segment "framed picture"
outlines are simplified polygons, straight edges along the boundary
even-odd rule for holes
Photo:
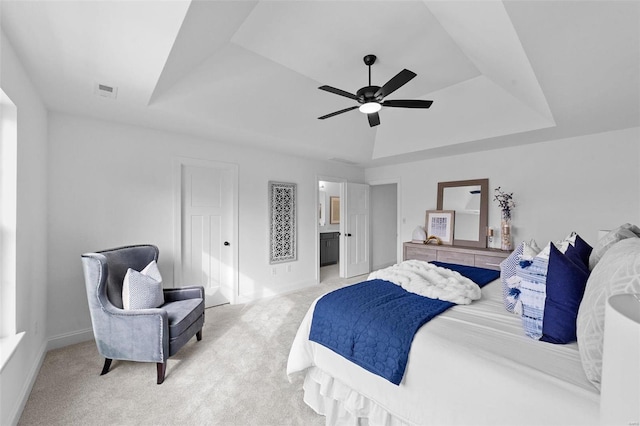
[[[453,243],[454,235],[454,228],[455,210],[430,210],[426,212],[426,223],[425,227],[428,239],[431,235],[437,237],[443,242],[441,243],[450,245]]]
[[[340,198],[338,197],[330,197],[330,224],[340,224]]]
[[[297,260],[296,219],[296,184],[270,181],[269,186],[270,233],[270,264]]]

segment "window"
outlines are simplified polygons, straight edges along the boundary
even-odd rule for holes
[[[17,168],[17,107],[6,94],[0,88],[0,371],[9,358],[23,334],[16,335],[16,224]]]

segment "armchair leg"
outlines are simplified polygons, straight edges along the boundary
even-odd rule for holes
[[[105,358],[105,362],[101,373],[100,375],[104,375],[109,372],[110,367],[113,359]]]
[[[165,375],[166,369],[166,363],[157,363],[157,384],[159,385],[163,383]]]
[[[197,341],[201,341],[202,339],[202,329],[200,330],[196,333],[196,337]]]

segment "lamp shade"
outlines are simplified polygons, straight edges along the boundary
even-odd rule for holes
[[[605,319],[600,409],[600,420],[602,425],[634,425],[640,422],[640,361],[640,293],[612,295],[607,301],[605,312]]]

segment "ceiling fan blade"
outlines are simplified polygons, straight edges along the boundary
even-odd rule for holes
[[[388,100],[382,102],[382,105],[386,107],[392,107],[413,108],[428,108],[432,105],[433,101],[429,100]]]
[[[380,96],[385,97],[398,89],[404,85],[417,75],[408,69],[404,69],[400,72],[385,84],[376,92],[374,96],[376,97]]]
[[[339,95],[352,99],[356,100],[358,99],[356,95],[350,93],[327,85],[323,85],[323,86],[318,87],[318,89],[322,90]]]
[[[336,115],[356,109],[359,106],[354,106],[348,108],[331,113],[320,117],[317,118],[319,119],[324,119],[332,117]]]
[[[378,112],[374,112],[374,113],[367,114],[368,119],[370,126],[371,128],[380,124],[380,120]]]

